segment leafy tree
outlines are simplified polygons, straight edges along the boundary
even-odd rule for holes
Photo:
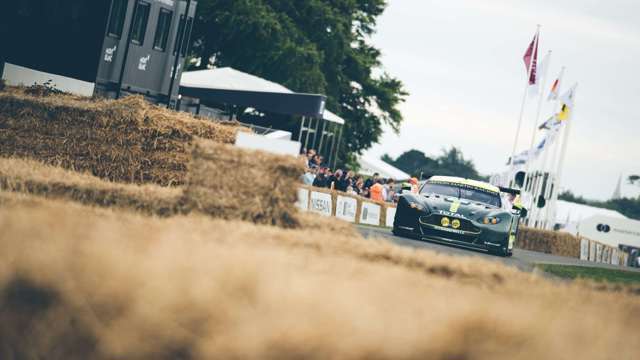
[[[615,199],[604,201],[588,200],[581,196],[574,195],[571,191],[567,190],[559,194],[558,197],[561,200],[609,209],[617,211],[626,216],[633,219],[640,220],[640,198],[636,199],[627,198]]]
[[[486,180],[486,177],[481,176],[476,170],[472,160],[465,159],[461,151],[455,147],[448,149],[443,149],[441,154],[435,158],[431,158],[427,156],[422,152],[417,150],[410,150],[402,154],[395,161],[387,154],[381,159],[408,173],[425,178],[435,175],[456,176],[472,179],[481,180]]]
[[[387,124],[397,132],[403,119],[397,108],[407,94],[399,80],[381,71],[380,51],[368,43],[370,36],[374,33],[377,19],[383,12],[386,6],[386,0],[201,0],[193,34],[194,46],[192,55],[200,60],[197,68],[229,66],[282,84],[297,92],[320,93],[328,95],[327,108],[346,119],[340,155],[341,162],[353,162],[355,155],[368,148],[380,138],[383,124]]]
[[[570,202],[581,204],[588,204],[589,202],[581,196],[577,196],[573,194],[574,193],[569,190],[565,190],[565,191],[559,194],[558,195],[558,199]]]

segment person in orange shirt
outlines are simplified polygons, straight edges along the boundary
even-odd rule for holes
[[[419,186],[418,179],[414,177],[410,179],[409,182],[411,185],[411,192],[415,194],[417,194],[419,191]]]
[[[383,194],[383,190],[384,188],[380,180],[377,180],[370,188],[370,196],[371,200],[378,201],[384,201]]]

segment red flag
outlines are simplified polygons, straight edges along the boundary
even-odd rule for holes
[[[529,79],[529,84],[534,86],[537,82],[537,71],[538,49],[538,41],[539,33],[536,33],[525,54],[523,58],[528,74],[530,74]]]

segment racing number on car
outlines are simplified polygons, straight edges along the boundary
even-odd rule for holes
[[[458,201],[454,201],[451,205],[449,211],[452,213],[457,213],[458,210],[460,206],[460,202]]]

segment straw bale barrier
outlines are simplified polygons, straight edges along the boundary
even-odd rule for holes
[[[114,207],[137,211],[147,214],[161,216],[170,216],[181,212],[179,202],[183,191],[179,188],[171,188],[154,185],[140,185],[112,183],[90,175],[78,173],[55,167],[42,164],[32,160],[0,158],[0,190],[33,195],[49,198],[70,200],[87,205],[103,207]]]
[[[521,226],[519,230],[516,245],[518,248],[562,256],[580,258],[580,240],[576,237],[570,234],[562,232],[535,229]]]
[[[225,221],[193,216],[162,219],[73,206],[50,200],[39,206],[14,205],[0,209],[0,358],[5,359],[347,359],[508,359],[527,360],[550,359],[637,359],[639,298],[621,291],[596,290],[571,282],[554,282],[495,261],[473,257],[453,257],[417,249],[401,247],[391,243],[306,230],[287,230],[237,221]]]
[[[227,145],[204,140],[195,141],[192,152],[192,161],[189,168],[189,177],[185,191],[184,206],[190,210],[197,210],[213,216],[228,219],[240,219],[259,223],[290,227],[298,226],[296,205],[298,177],[304,172],[303,164],[299,159],[289,156],[276,155],[258,151],[242,149]]]
[[[235,124],[227,125],[195,118],[189,114],[172,111],[147,103],[140,95],[116,100],[99,100],[67,95],[33,96],[26,94],[24,89],[12,88],[0,93],[0,157],[24,157],[82,172],[89,172],[98,177],[113,181],[133,183],[153,183],[165,186],[183,184],[186,178],[186,169],[189,158],[189,146],[196,137],[204,138],[223,143],[233,143],[238,130],[243,128]]]

